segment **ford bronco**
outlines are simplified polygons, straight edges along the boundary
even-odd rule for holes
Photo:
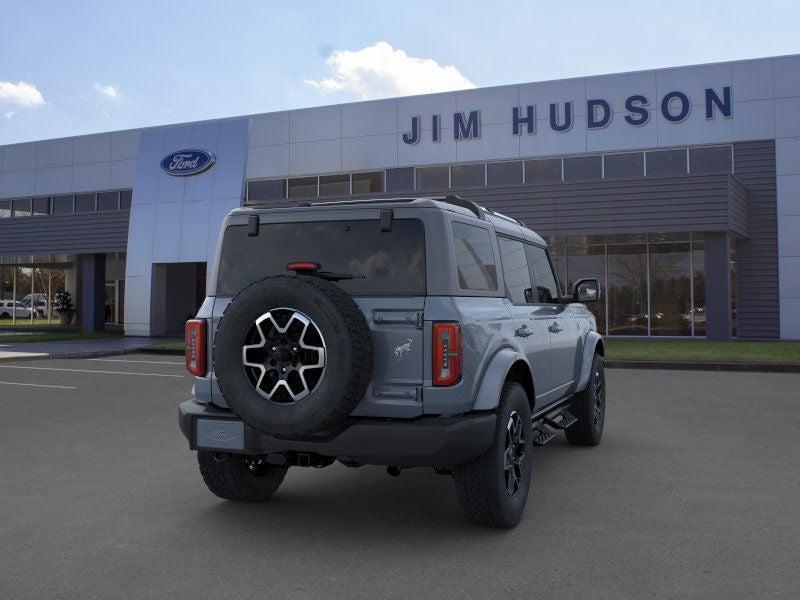
[[[279,488],[289,467],[324,467],[337,461],[347,466],[384,465],[393,476],[408,467],[430,467],[453,478],[460,509],[467,518],[481,525],[512,527],[522,518],[532,477],[531,448],[547,443],[561,429],[572,444],[590,446],[600,443],[605,411],[604,345],[586,303],[600,299],[597,279],[576,281],[570,296],[563,295],[544,240],[518,221],[458,197],[390,199],[306,203],[292,208],[236,208],[224,221],[208,283],[208,295],[195,318],[186,324],[186,365],[195,378],[192,398],[179,405],[179,426],[197,455],[201,474],[210,491],[225,500],[267,501]]]

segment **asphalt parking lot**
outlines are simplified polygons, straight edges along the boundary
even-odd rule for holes
[[[679,598],[797,598],[800,537],[800,375],[776,374],[609,370],[606,427],[604,441],[597,449],[572,449],[561,436],[535,453],[534,487],[523,523],[511,532],[476,528],[459,517],[450,478],[415,469],[391,479],[381,467],[292,469],[274,500],[264,505],[237,505],[214,498],[204,487],[193,456],[177,428],[177,403],[188,395],[191,384],[178,357],[129,355],[99,360],[47,360],[0,363],[0,598],[173,598],[572,598],[612,599]]]

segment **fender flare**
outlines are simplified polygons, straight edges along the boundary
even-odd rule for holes
[[[483,374],[480,386],[474,403],[473,410],[493,410],[498,406],[502,387],[511,368],[518,361],[522,361],[527,365],[532,377],[532,371],[525,355],[510,348],[503,348],[493,356]]]
[[[594,354],[597,350],[602,355],[604,355],[604,343],[600,334],[594,331],[589,331],[583,345],[583,352],[581,360],[581,370],[575,390],[577,392],[583,391],[588,383]]]

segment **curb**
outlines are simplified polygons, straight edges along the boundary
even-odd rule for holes
[[[672,362],[650,361],[610,360],[605,360],[605,366],[609,368],[632,369],[677,370],[712,371],[766,372],[775,373],[800,373],[800,364],[762,363],[739,363],[717,362]]]
[[[179,350],[170,349],[148,348],[142,348],[137,350],[138,353],[147,354],[161,355],[178,356],[185,356],[185,351]]]
[[[144,352],[143,348],[128,348],[126,349],[104,350],[77,352],[43,353],[40,355],[33,354],[29,356],[18,356],[6,358],[0,358],[0,362],[11,362],[29,360],[69,359],[90,358],[96,358],[121,355]]]

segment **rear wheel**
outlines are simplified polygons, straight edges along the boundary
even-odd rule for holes
[[[280,486],[289,467],[272,465],[266,462],[265,457],[223,453],[210,451],[198,451],[198,462],[203,479],[210,491],[219,497],[228,500],[247,502],[262,502],[270,499]]]
[[[593,359],[590,377],[585,389],[573,397],[569,410],[577,418],[577,422],[565,430],[566,437],[571,444],[583,446],[595,446],[599,444],[602,436],[605,412],[605,379],[603,357],[596,353]]]
[[[532,432],[530,408],[526,392],[517,382],[507,382],[502,390],[493,445],[479,457],[468,463],[456,467],[453,471],[459,508],[465,517],[480,525],[504,528],[514,527],[520,520],[525,507],[532,476]]]

